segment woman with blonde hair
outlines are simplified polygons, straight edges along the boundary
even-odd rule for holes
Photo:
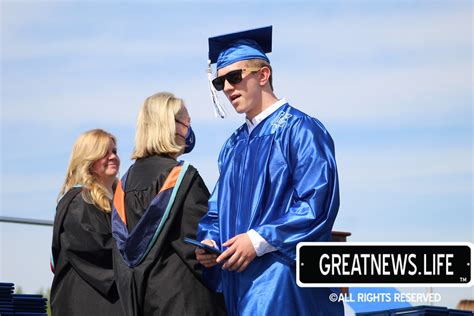
[[[186,162],[176,160],[180,155],[191,151],[194,147],[195,139],[191,126],[191,120],[183,101],[170,93],[158,93],[146,99],[138,114],[134,151],[131,158],[136,161],[129,169],[117,186],[114,198],[114,208],[112,218],[112,229],[117,246],[114,250],[114,266],[118,288],[125,314],[130,316],[141,315],[215,315],[225,314],[222,296],[211,291],[203,285],[201,278],[202,270],[194,255],[194,247],[183,242],[184,237],[196,238],[197,225],[201,217],[206,213],[209,193],[198,171]]]
[[[113,190],[120,163],[116,147],[116,139],[112,134],[100,129],[94,129],[80,135],[73,147],[64,183],[60,191],[53,230],[51,265],[54,276],[51,291],[51,306],[53,315],[122,315],[118,294],[113,274],[112,257],[113,239],[111,235],[111,226],[110,219]]]

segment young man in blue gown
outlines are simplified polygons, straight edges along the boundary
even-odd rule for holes
[[[224,293],[228,315],[344,315],[342,303],[329,301],[329,295],[333,293],[339,294],[339,289],[319,288],[300,288],[296,282],[296,247],[299,242],[318,241],[329,241],[339,206],[339,190],[333,140],[321,122],[291,106],[285,99],[278,99],[273,92],[272,69],[266,53],[271,51],[271,27],[258,29],[209,38],[209,60],[217,65],[217,78],[211,82],[217,91],[222,90],[236,111],[245,114],[247,121],[231,135],[222,147],[219,157],[220,176],[210,199],[208,213],[200,222],[198,236],[204,243],[225,250],[219,257],[199,249],[195,250],[197,258],[206,268],[207,283]]]

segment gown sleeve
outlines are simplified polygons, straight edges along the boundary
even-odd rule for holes
[[[215,242],[218,248],[221,248],[220,232],[219,223],[219,216],[217,200],[219,194],[218,190],[219,186],[219,178],[214,187],[214,189],[208,201],[208,209],[206,214],[204,215],[199,223],[197,235],[197,240],[202,241],[207,239]],[[223,146],[219,155],[218,162],[219,171],[221,170],[224,158],[227,150],[229,139],[226,144]]]
[[[201,219],[198,226],[197,235],[197,240],[200,241],[208,239],[214,241],[219,249],[221,246],[219,222],[219,217],[217,203],[219,180],[218,180],[208,201],[208,210]],[[219,265],[212,267],[203,269],[203,279],[206,285],[211,289],[217,292],[222,292],[221,275],[221,269]],[[219,159],[219,169],[220,169],[222,154],[222,150]]]
[[[218,188],[219,184],[216,183],[214,190],[208,202],[208,210],[206,214],[202,218],[199,224],[197,236],[197,240],[202,241],[208,239],[213,240],[219,248],[221,243],[220,241],[219,232],[218,209],[217,204]]]
[[[61,236],[62,251],[66,251],[66,256],[72,267],[79,275],[84,280],[104,296],[108,294],[114,283],[112,260],[112,239],[109,220],[109,215],[98,209],[93,205],[87,203],[83,200],[81,195],[78,195],[70,205],[63,224],[64,230]]]
[[[183,211],[184,215],[182,219],[181,228],[181,236],[187,236],[192,238],[196,238],[196,233],[198,224],[201,218],[206,214],[208,207],[208,200],[210,195],[208,190],[203,180],[200,175],[196,172],[193,180],[192,180],[190,188],[184,202]]]
[[[195,254],[195,246],[187,244],[182,241],[183,237],[188,237],[200,240],[199,233],[202,237],[204,232],[197,228],[201,226],[200,220],[203,218],[208,218],[209,212],[207,212],[208,208],[209,192],[200,175],[196,171],[196,175],[191,182],[189,190],[186,195],[183,206],[183,215],[181,221],[181,229],[179,242],[177,241],[173,243],[175,249],[180,255],[193,273],[209,288],[217,292],[221,292],[219,284],[220,278],[220,269],[217,267],[209,269],[204,269],[197,260]],[[217,222],[217,217],[214,221]]]
[[[292,264],[296,258],[296,247],[299,242],[308,241],[329,241],[333,224],[339,208],[339,196],[338,181],[333,142],[330,136],[318,121],[312,118],[307,117],[301,119],[292,126],[283,149],[286,153],[287,164],[290,170],[292,187],[292,200],[284,215],[253,229],[279,251],[271,253]]]
[[[196,271],[195,267],[198,265],[194,252],[195,247],[191,245],[187,244],[182,241],[184,237],[195,239],[199,221],[207,213],[207,203],[210,194],[203,180],[197,171],[195,171],[187,189],[182,206],[182,211],[183,213],[180,220],[180,234],[179,243],[176,244],[177,251],[181,252],[181,256],[186,258],[186,262],[195,273]]]

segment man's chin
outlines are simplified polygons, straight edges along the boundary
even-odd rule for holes
[[[245,111],[244,107],[240,106],[238,105],[240,104],[235,104],[237,105],[233,105],[234,108],[237,113],[241,114],[245,113]]]

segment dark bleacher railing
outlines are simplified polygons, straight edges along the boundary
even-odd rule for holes
[[[30,219],[26,218],[20,218],[12,217],[0,216],[0,222],[12,223],[21,224],[37,225],[46,226],[53,226],[53,221],[49,220]]]
[[[14,294],[14,283],[0,282],[0,315],[4,316],[29,315],[48,316],[49,312],[47,304],[47,299],[40,294]],[[46,226],[53,226],[53,221],[45,220],[0,216],[0,223],[9,223]]]

